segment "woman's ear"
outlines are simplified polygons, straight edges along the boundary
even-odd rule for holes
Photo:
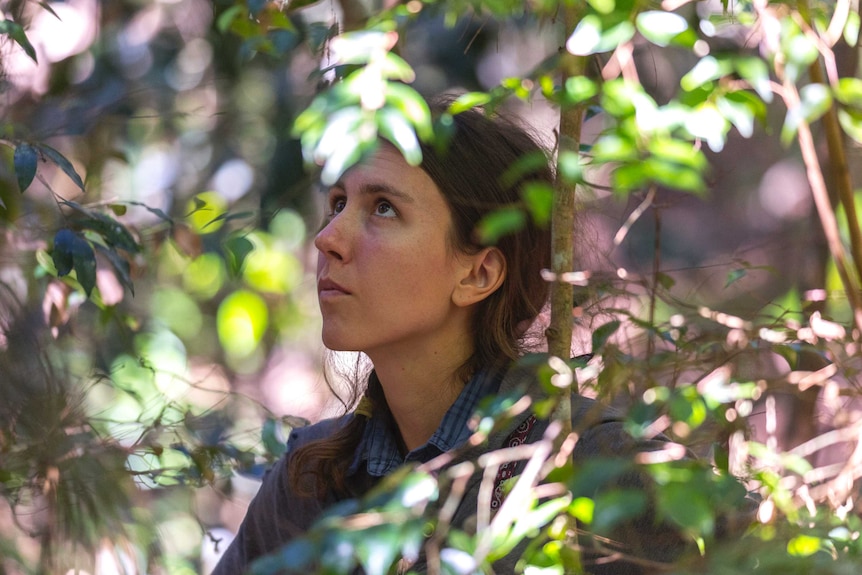
[[[472,255],[462,255],[464,263],[464,272],[453,293],[453,303],[460,307],[466,307],[482,301],[498,289],[502,284],[506,276],[507,270],[505,257],[497,247],[487,247]]]

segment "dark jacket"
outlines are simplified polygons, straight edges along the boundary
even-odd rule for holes
[[[267,474],[258,493],[251,503],[239,531],[215,570],[213,575],[239,575],[257,558],[274,551],[295,537],[302,535],[329,505],[338,500],[332,493],[323,500],[293,495],[288,480],[288,467],[292,452],[308,442],[329,436],[352,414],[295,430],[291,433],[285,454]],[[597,458],[620,458],[631,460],[636,453],[661,449],[669,444],[665,440],[635,441],[624,431],[622,418],[614,411],[593,400],[573,394],[572,405],[572,427],[579,435],[572,457],[576,466]],[[674,530],[656,523],[654,514],[650,508],[640,516],[616,529],[605,542],[617,540],[624,551],[653,561],[670,561],[681,552],[684,546]],[[532,443],[541,439],[549,425],[549,421],[536,418],[531,412],[525,412],[491,434],[487,442],[475,447],[459,449],[454,462],[476,460],[482,454],[521,442]],[[606,561],[605,552],[590,552],[590,537],[581,537],[578,544],[588,547],[582,555],[587,571],[596,575],[631,575],[650,572],[638,565],[619,560]],[[528,394],[535,398],[544,394],[532,368],[516,368],[507,373],[500,386],[499,395]],[[474,525],[481,473],[477,473],[469,480],[465,494],[452,519],[452,525],[467,529]],[[649,490],[649,480],[632,469],[614,478],[612,487]],[[358,497],[378,481],[361,466],[348,481]],[[512,573],[525,545],[521,545],[511,554],[494,564],[495,573]],[[520,462],[510,470],[512,475],[520,475],[526,462]],[[410,569],[424,571],[421,561]]]

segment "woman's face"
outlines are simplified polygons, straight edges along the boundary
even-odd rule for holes
[[[363,351],[372,356],[377,351],[413,345],[433,345],[434,339],[451,328],[458,315],[452,296],[463,264],[448,243],[453,218],[443,196],[431,178],[421,168],[409,166],[398,151],[383,144],[370,160],[352,169],[328,191],[328,224],[316,235],[315,244],[318,250],[317,283],[323,322],[322,336],[324,344],[332,350]]]

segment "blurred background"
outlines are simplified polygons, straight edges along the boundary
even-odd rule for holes
[[[37,61],[7,35],[0,46],[0,202],[0,407],[0,573],[30,572],[34,565],[71,564],[76,554],[89,573],[205,573],[212,547],[223,546],[240,521],[264,467],[279,455],[287,428],[343,409],[325,383],[313,270],[316,255],[310,241],[321,219],[318,187],[304,165],[292,124],[323,83],[327,42],[341,21],[341,5],[323,0],[290,14],[292,29],[269,35],[250,29],[245,37],[226,27],[234,2],[195,0],[73,0],[42,3],[18,0],[0,3],[6,18],[23,24]],[[786,318],[816,304],[832,319],[846,319],[846,304],[822,294],[841,288],[830,274],[802,163],[771,134],[757,128],[751,139],[732,134],[721,152],[710,151],[709,192],[702,197],[663,190],[618,246],[613,239],[644,195],[618,198],[603,190],[604,172],[590,175],[597,187],[581,196],[584,209],[575,232],[580,267],[600,277],[628,280],[627,306],[638,307],[637,286],[657,269],[671,280],[680,308],[689,313],[701,306],[738,316]],[[425,95],[491,89],[509,76],[524,75],[556,51],[563,38],[557,23],[524,17],[502,24],[479,13],[448,22],[429,8],[402,35],[398,51],[416,70],[415,88]],[[105,213],[127,227],[140,249],[123,252],[126,268],[99,251],[93,296],[88,299],[73,276],[58,278],[51,254],[56,232],[82,218],[83,211]],[[641,43],[635,53],[644,85],[660,104],[674,95],[680,77],[693,65],[692,55]],[[34,182],[21,194],[14,166],[14,147],[20,141],[43,142],[59,152],[83,180],[83,191],[59,163],[40,159]],[[552,147],[556,141],[558,112],[538,96],[529,103],[513,101],[508,108]],[[576,353],[588,351],[602,285],[576,300]],[[602,130],[602,114],[587,121],[587,141]],[[668,319],[680,310],[662,302],[657,314]],[[105,528],[126,537],[108,540]]]

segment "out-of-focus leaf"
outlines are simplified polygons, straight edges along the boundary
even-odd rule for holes
[[[81,246],[75,253],[75,269],[78,280],[88,297],[91,295],[92,291],[96,284],[96,266],[95,255],[91,246],[83,239]],[[82,248],[85,244],[88,248]]]
[[[687,91],[692,91],[707,83],[722,77],[732,72],[733,68],[731,62],[725,59],[718,59],[710,54],[701,58],[695,66],[687,73],[683,77],[680,82],[682,88]]]
[[[126,204],[109,204],[108,206],[111,211],[117,216],[122,216],[127,213],[128,207]]]
[[[748,82],[764,102],[768,103],[772,101],[773,95],[771,84],[771,80],[767,63],[760,58],[752,56],[734,59],[733,66],[742,78]]]
[[[92,217],[83,220],[78,224],[83,228],[90,229],[100,234],[108,244],[119,247],[131,253],[139,253],[140,247],[126,227],[109,216],[97,213],[92,213]]]
[[[812,123],[824,115],[832,105],[832,93],[826,85],[814,83],[804,86],[800,91],[800,96],[802,113],[807,122]]]
[[[597,15],[589,14],[581,19],[572,34],[568,39],[566,43],[566,48],[571,54],[584,56],[595,53],[598,49],[601,42],[602,32],[602,24],[600,19]]]
[[[14,40],[34,62],[38,63],[36,53],[34,48],[27,37],[23,27],[19,24],[11,20],[8,19],[0,21],[0,34],[6,34]]]
[[[835,98],[844,105],[851,106],[862,109],[862,79],[849,77],[839,79],[834,89]]]
[[[848,15],[846,25],[845,25],[843,37],[848,46],[856,46],[859,38],[860,26],[860,13],[851,10]]]
[[[726,282],[724,287],[726,288],[747,275],[747,270],[743,268],[732,270],[727,274]]]
[[[762,101],[748,92],[742,91],[737,91],[727,94],[721,95],[716,98],[716,105],[718,110],[739,132],[743,137],[748,138],[753,135],[755,119],[764,120],[766,109]]]
[[[595,82],[584,76],[575,76],[567,79],[563,87],[564,101],[568,104],[575,104],[583,102],[595,96],[598,92],[598,88]]]
[[[654,44],[663,47],[668,45],[674,37],[688,30],[688,24],[684,17],[676,13],[657,10],[641,12],[636,19],[636,25],[639,32],[648,40]]]
[[[557,162],[557,174],[565,181],[571,183],[580,183],[583,179],[583,167],[581,163],[581,155],[569,150],[563,150],[558,153]]]
[[[455,101],[450,104],[448,111],[451,115],[456,115],[476,107],[485,105],[492,100],[492,96],[488,93],[484,92],[468,92],[459,96]]]
[[[225,33],[229,30],[236,19],[241,16],[245,9],[245,7],[241,5],[234,5],[223,12],[219,17],[216,24],[217,28],[221,33]]]
[[[75,170],[70,161],[59,152],[46,144],[41,143],[34,146],[49,159],[53,162],[83,191],[85,191],[83,180]]]
[[[839,122],[843,129],[852,139],[861,144],[862,144],[862,112],[856,111],[849,111],[845,109],[838,110],[838,116]]]
[[[404,84],[396,82],[388,82],[386,86],[386,102],[399,111],[411,122],[420,140],[427,141],[433,136],[432,120],[430,110],[426,101],[412,88]]]
[[[241,272],[247,256],[254,250],[254,245],[250,240],[243,236],[235,236],[230,238],[225,242],[224,246],[229,256],[229,268],[230,274],[234,277],[238,277]]]
[[[609,338],[618,330],[621,325],[620,320],[614,320],[604,324],[593,331],[592,336],[592,354],[600,354]]]
[[[500,185],[506,188],[513,186],[523,179],[529,179],[530,175],[542,170],[546,170],[548,166],[548,159],[544,152],[540,151],[536,151],[524,155],[518,158],[500,177]]]
[[[484,216],[478,225],[477,230],[480,242],[485,245],[493,245],[497,243],[501,237],[507,234],[516,232],[523,228],[526,223],[526,215],[524,211],[517,207],[506,207],[494,211]]]
[[[14,166],[19,187],[19,191],[23,193],[28,188],[35,176],[38,162],[38,155],[36,149],[28,143],[22,142],[16,146],[14,153]]]
[[[54,246],[52,254],[52,260],[58,276],[62,277],[70,273],[73,268],[74,263],[73,256],[73,246],[77,236],[73,231],[66,228],[62,228],[56,232],[54,239]]]
[[[640,515],[647,506],[647,494],[641,491],[613,489],[595,496],[595,506],[593,524],[593,528],[597,534],[607,534],[617,525],[626,520]]]
[[[264,447],[269,455],[276,459],[280,457],[286,449],[286,445],[280,433],[280,422],[273,418],[267,418],[263,426],[261,433]]]
[[[400,112],[387,106],[377,112],[377,127],[381,135],[395,145],[400,151],[409,165],[416,166],[422,162],[422,152],[419,146],[419,142],[413,128]]]
[[[528,182],[522,191],[522,198],[535,223],[541,226],[546,226],[550,220],[554,199],[554,190],[548,183],[532,182]]]
[[[96,267],[95,254],[89,242],[78,234],[64,227],[55,234],[54,242],[53,261],[59,277],[65,276],[74,268],[79,283],[89,298],[96,281]]]
[[[570,495],[550,500],[539,505],[533,509],[530,509],[519,515],[511,529],[502,540],[495,546],[489,558],[494,560],[504,557],[514,549],[525,537],[537,535],[540,528],[545,526],[568,507],[571,501]]]
[[[821,549],[821,539],[817,537],[803,534],[792,538],[787,544],[787,551],[791,556],[798,557],[806,557],[812,555]]]
[[[106,257],[114,269],[117,277],[124,286],[129,289],[130,293],[134,296],[134,286],[132,281],[129,262],[114,250],[96,243],[94,246],[96,250]]]
[[[616,0],[587,0],[588,4],[599,13],[603,15],[608,15],[612,13],[616,5]]]

